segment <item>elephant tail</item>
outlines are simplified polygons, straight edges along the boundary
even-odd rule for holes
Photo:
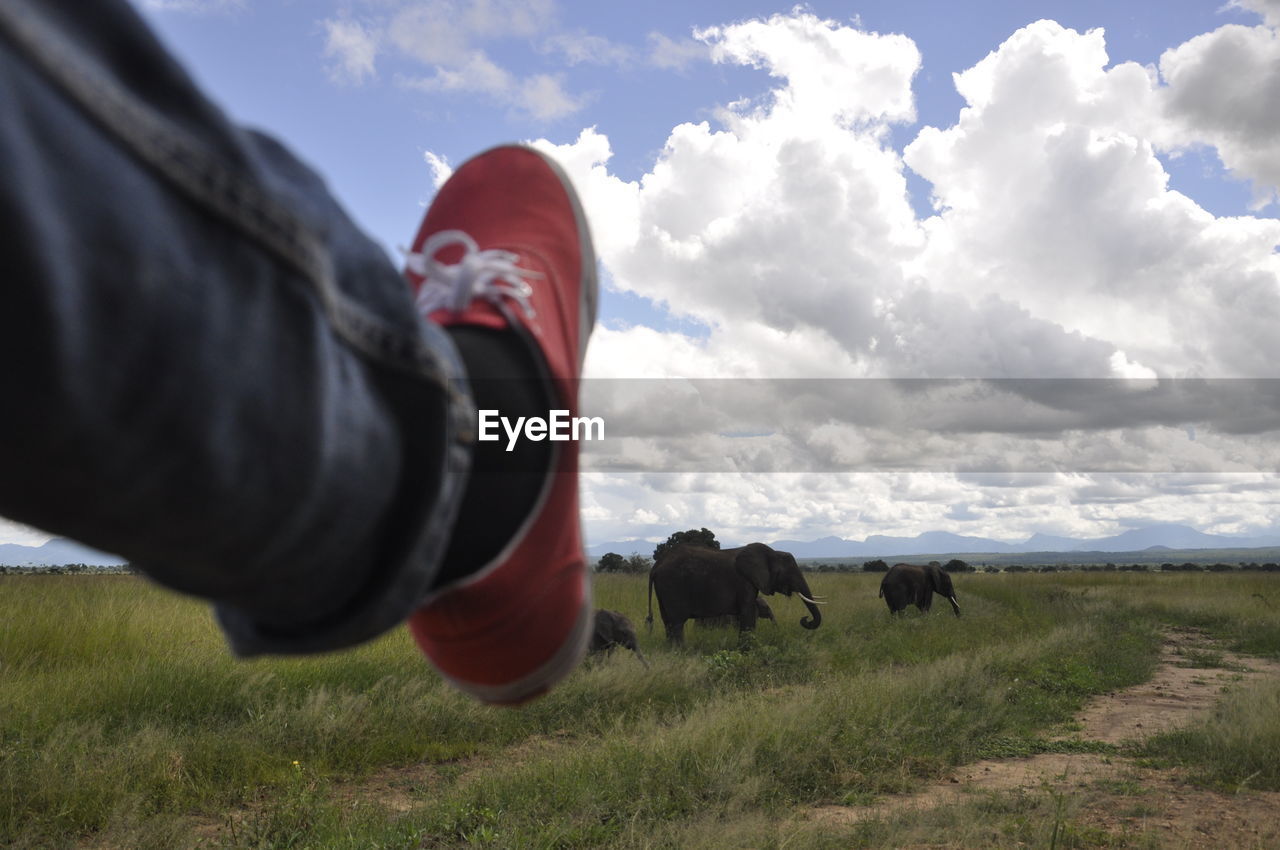
[[[884,591],[885,579],[883,579],[879,588],[878,598],[884,598]]]
[[[648,589],[648,614],[645,621],[648,631],[652,633],[653,621],[653,614],[652,609],[654,581],[652,569],[649,574]]]

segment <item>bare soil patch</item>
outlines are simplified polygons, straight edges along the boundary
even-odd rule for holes
[[[1179,771],[1146,769],[1123,757],[1082,754],[1043,754],[1025,758],[987,760],[960,767],[950,776],[914,794],[894,797],[868,806],[825,806],[811,815],[821,821],[844,824],[890,819],[904,813],[963,803],[986,793],[1026,792],[1068,794],[1078,797],[1077,822],[1114,836],[1122,847],[1126,837],[1140,836],[1160,847],[1206,848],[1211,847],[1280,848],[1280,792],[1221,793],[1190,787]],[[1280,662],[1236,655],[1219,649],[1203,632],[1181,629],[1168,631],[1157,671],[1149,682],[1094,699],[1077,716],[1070,729],[1053,738],[1120,744],[1184,726],[1212,708],[1226,688],[1257,677],[1280,676]]]

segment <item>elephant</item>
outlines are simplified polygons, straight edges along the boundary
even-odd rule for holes
[[[698,618],[695,622],[701,627],[716,628],[725,627],[735,624],[737,620],[736,616],[730,615],[724,615],[715,617]],[[757,595],[756,600],[757,620],[763,619],[771,621],[776,625],[777,621],[772,609],[764,599]]]
[[[799,621],[806,630],[819,628],[822,617],[816,601],[792,553],[775,550],[763,543],[753,543],[742,547],[720,550],[685,544],[673,546],[649,572],[649,612],[646,623],[653,628],[653,594],[657,593],[660,613],[669,642],[682,643],[686,620],[729,615],[737,618],[740,631],[754,630],[758,615],[757,594],[799,595],[812,615]]]
[[[895,565],[885,574],[880,586],[879,598],[884,598],[892,614],[901,614],[909,604],[914,604],[921,612],[929,613],[935,591],[949,600],[956,617],[961,615],[950,575],[936,565],[923,566],[900,563]]]
[[[619,612],[605,609],[597,609],[595,612],[594,627],[588,649],[589,654],[611,654],[614,648],[619,646],[632,650],[646,668],[650,666],[639,649],[637,636],[630,620]]]

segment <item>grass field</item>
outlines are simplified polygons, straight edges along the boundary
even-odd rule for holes
[[[597,604],[625,612],[637,626],[651,669],[625,653],[587,664],[550,695],[520,710],[485,708],[451,691],[428,669],[402,630],[354,651],[307,659],[236,661],[229,656],[206,607],[127,576],[0,577],[0,846],[25,847],[758,847],[897,846],[894,823],[875,822],[837,829],[803,817],[818,804],[861,804],[910,789],[978,758],[1043,750],[1046,732],[1095,694],[1140,682],[1152,671],[1162,626],[1196,626],[1244,653],[1280,657],[1280,574],[1058,574],[958,575],[962,619],[943,611],[891,620],[876,593],[879,575],[811,575],[812,590],[829,598],[824,625],[813,633],[799,628],[799,601],[770,599],[778,618],[742,642],[735,631],[690,628],[684,650],[667,648],[659,627],[646,633],[644,577],[605,575],[596,582]],[[1280,690],[1270,683],[1236,695],[1212,720],[1149,744],[1147,758],[1190,766],[1205,784],[1280,790],[1280,762],[1257,754],[1280,752]],[[1009,845],[1063,846],[1062,811],[990,809],[966,814]],[[956,835],[973,831],[948,821]]]

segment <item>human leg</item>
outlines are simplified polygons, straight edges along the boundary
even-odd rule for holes
[[[159,582],[212,600],[237,653],[308,652],[345,647],[379,634],[410,615],[418,644],[449,679],[484,699],[512,703],[536,695],[573,669],[590,633],[589,587],[578,519],[576,449],[559,447],[541,461],[526,459],[520,486],[494,463],[494,490],[472,488],[474,506],[508,495],[496,554],[468,544],[480,524],[470,509],[451,538],[456,563],[438,588],[439,570],[465,485],[477,421],[457,351],[443,329],[419,320],[399,275],[333,202],[321,182],[275,142],[234,128],[204,100],[122,1],[102,0],[90,25],[71,0],[0,4],[0,158],[17,178],[0,186],[0,220],[17,243],[0,321],[0,358],[31,365],[0,376],[0,394],[23,401],[0,426],[0,513],[121,553]],[[576,412],[577,378],[595,307],[594,259],[581,210],[560,171],[531,150],[506,149],[473,162],[501,166],[461,191],[455,179],[429,211],[422,237],[457,226],[481,237],[482,248],[510,247],[517,263],[541,276],[524,319],[511,309],[462,308],[449,324],[476,373],[500,374],[525,351],[526,408],[549,400]]]
[[[405,620],[433,584],[465,477],[475,419],[455,349],[442,331],[419,320],[399,273],[333,202],[320,180],[272,140],[236,129],[205,100],[123,1],[102,0],[89,16],[72,0],[0,3],[0,113],[0,217],[11,247],[0,315],[0,394],[7,400],[0,431],[0,513],[120,553],[160,583],[213,600],[233,648],[243,654],[320,651],[356,644]]]

